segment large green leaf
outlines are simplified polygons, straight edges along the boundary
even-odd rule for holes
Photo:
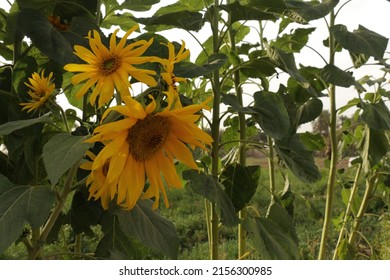
[[[153,5],[158,3],[161,1],[159,0],[125,0],[119,7],[119,9],[126,9],[134,11],[141,11],[139,12],[145,11],[149,11]]]
[[[309,37],[309,35],[316,29],[314,28],[296,28],[298,29],[294,30],[289,34],[284,34],[282,37],[278,37],[276,41],[272,42],[272,45],[284,51],[289,53],[292,52],[298,52],[307,44]]]
[[[221,219],[224,224],[228,226],[232,226],[237,225],[238,219],[236,215],[234,206],[229,198],[226,194],[221,186],[221,183],[217,182],[212,175],[206,175],[205,173],[192,170],[187,170],[182,173],[183,179],[189,181],[189,185],[194,192],[200,194],[211,202],[216,203],[220,209],[221,213]]]
[[[255,113],[254,117],[264,131],[272,137],[278,139],[282,138],[288,133],[290,126],[290,121],[288,113],[284,105],[283,101],[279,95],[275,93],[263,91],[259,91],[254,93],[254,101],[255,101],[253,109]]]
[[[272,259],[276,260],[289,259],[299,259],[299,254],[298,243],[292,219],[283,207],[276,203],[274,203],[271,207],[267,218],[259,217],[251,218],[251,217],[246,220],[245,224],[256,249],[263,259]]]
[[[323,104],[321,100],[317,98],[311,98],[301,106],[298,109],[298,124],[304,124],[312,121],[316,119],[321,113],[323,108]]]
[[[305,146],[306,146],[308,150],[312,151],[321,150],[325,148],[326,146],[324,139],[321,135],[322,134],[315,134],[308,132],[303,133],[299,134],[300,138],[300,139]]]
[[[76,162],[82,158],[87,150],[91,147],[91,143],[84,143],[85,137],[79,136],[75,136],[65,133],[61,133],[52,137],[43,148],[43,152],[42,156],[46,169],[49,179],[52,185],[55,185],[63,174]]]
[[[280,158],[283,160],[293,173],[293,174],[301,180],[308,183],[312,183],[319,180],[322,177],[317,166],[316,166],[312,152],[308,150],[305,146],[301,141],[299,135],[294,135],[294,136],[281,140],[277,140],[275,143],[275,148]]]
[[[7,135],[17,130],[27,127],[31,126],[38,123],[53,123],[50,117],[50,113],[48,113],[37,118],[31,119],[12,121],[8,122],[1,125],[0,126],[0,135]]]
[[[238,100],[237,96],[233,94],[223,94],[221,100],[223,104],[228,105],[236,112],[250,114],[254,113],[253,109],[248,107],[243,107]]]
[[[362,91],[366,91],[365,90],[355,79],[351,74],[347,72],[342,70],[336,66],[335,65],[327,64],[321,71],[321,77],[327,82],[333,84],[337,86],[346,87],[355,86],[358,90]]]
[[[136,238],[146,246],[168,256],[173,259],[177,259],[179,250],[179,241],[174,224],[160,215],[154,210],[152,210],[152,201],[138,201],[135,207],[131,211],[124,210],[118,211],[118,220],[121,227],[124,232]]]
[[[54,28],[48,20],[39,11],[31,9],[22,9],[18,15],[17,23],[18,25],[18,30],[22,32],[29,37],[37,48],[38,48],[51,59],[62,65],[75,61],[72,45],[66,40],[58,30]]]
[[[277,19],[276,15],[264,11],[260,11],[259,9],[252,6],[245,6],[241,5],[239,1],[226,5],[222,5],[218,7],[220,8],[231,14],[231,21],[234,22],[242,20],[259,20],[257,21],[266,20],[273,20],[273,21]]]
[[[175,63],[174,74],[179,77],[193,78],[206,75],[211,73],[216,70],[220,68],[225,64],[227,60],[227,56],[221,53],[213,54],[208,57],[208,62],[200,66],[190,62],[180,62],[176,64]]]
[[[240,65],[240,71],[246,76],[252,78],[260,78],[265,76],[267,77],[272,75],[276,73],[276,71],[275,67],[269,60],[269,59],[264,58],[261,58],[257,59],[252,59]]]
[[[380,162],[385,155],[390,151],[390,141],[388,133],[382,130],[377,130],[373,129],[366,125],[364,132],[362,140],[360,144],[361,155],[363,162],[363,169],[366,173],[373,167]]]
[[[133,26],[137,24],[132,18],[134,16],[130,13],[126,12],[127,13],[115,14],[110,14],[106,16],[101,24],[101,27],[106,28],[110,28],[115,25],[119,25],[122,30],[126,31],[133,27]]]
[[[99,242],[95,251],[95,257],[103,258],[108,259],[133,259],[137,260],[144,259],[144,252],[143,247],[139,244],[131,237],[124,233],[119,223],[117,216],[106,212],[103,216],[101,222],[102,230],[104,234],[103,238]]]
[[[187,10],[183,10],[185,11],[174,12],[167,14],[159,15],[155,15],[149,18],[137,18],[133,17],[132,19],[136,21],[147,26],[146,29],[156,31],[160,30],[151,27],[153,25],[162,25],[163,27],[161,30],[163,30],[176,27],[181,29],[194,31],[199,31],[204,24],[203,17],[202,13],[196,12],[192,12]]]
[[[231,200],[237,212],[243,209],[254,195],[256,191],[259,182],[260,172],[260,166],[243,166],[237,163],[231,165],[225,166],[221,174],[220,178],[221,182],[225,187],[225,191]]]
[[[371,128],[377,130],[390,130],[390,113],[389,109],[383,101],[384,100],[381,100],[377,103],[364,103],[362,104],[363,112],[361,116],[364,122]]]
[[[307,2],[296,0],[286,0],[287,6],[290,11],[287,15],[295,21],[303,23],[306,23],[312,20],[319,19],[324,17],[338,4],[339,0],[324,0],[320,3],[317,1],[313,1]]]
[[[32,228],[37,228],[43,225],[49,214],[55,200],[55,193],[47,187],[39,186],[20,186],[12,184],[7,178],[0,174],[0,252],[2,252],[16,240],[20,236],[25,225],[30,224]]]
[[[387,49],[388,38],[374,32],[360,25],[358,29],[351,32],[348,31],[346,26],[340,24],[331,27],[330,30],[340,45],[347,50],[352,53],[359,53],[374,57],[375,59],[379,59],[383,58],[386,47]]]
[[[180,12],[184,11],[197,12],[201,11],[204,7],[204,5],[205,1],[191,0],[179,0],[174,3],[169,5],[162,6],[159,10],[158,9],[154,15],[156,16],[174,13],[175,12]]]

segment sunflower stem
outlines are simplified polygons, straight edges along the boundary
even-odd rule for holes
[[[241,112],[238,112],[240,141],[239,144],[239,158],[238,160],[241,166],[246,167],[246,152],[247,146],[245,142],[241,142],[241,140],[246,140],[246,123],[245,114]],[[243,225],[243,223],[246,218],[246,210],[242,210],[238,212],[240,222],[238,226],[238,259],[241,259],[246,253],[246,237],[247,233]],[[241,84],[240,79],[240,72],[237,70],[233,72],[233,78],[235,93],[237,97],[239,105],[243,106],[243,96]],[[232,52],[236,52],[236,42],[232,27],[231,12],[228,15],[228,35],[230,43],[230,47]],[[229,3],[232,1],[228,1],[228,5]]]
[[[218,180],[219,166],[219,133],[220,121],[219,117],[220,113],[220,79],[219,70],[213,71],[212,78],[213,92],[214,96],[213,101],[212,124],[211,128],[211,132],[213,140],[212,147],[212,174],[216,181]],[[215,203],[210,203],[211,213],[210,225],[211,239],[211,245],[210,258],[214,260],[218,258],[219,229],[219,220],[217,212]],[[218,31],[219,15],[218,0],[215,0],[214,8],[212,16],[212,21],[211,28],[212,26],[213,46],[213,53],[219,53],[219,29]]]
[[[336,89],[335,85],[331,84],[329,90],[330,112],[330,135],[331,153],[330,166],[328,180],[327,185],[326,200],[325,213],[320,246],[318,259],[321,260],[326,259],[327,243],[329,236],[333,206],[337,167],[338,150],[337,143],[338,145],[336,127],[337,123],[336,96]],[[332,33],[329,31],[329,51],[330,55],[329,64],[333,65],[335,61],[335,39]],[[330,14],[330,19],[329,28],[335,25],[335,15],[333,9]]]
[[[39,236],[34,246],[29,255],[29,259],[35,259],[40,258],[42,251],[43,246],[49,234],[60,214],[64,206],[68,196],[71,191],[72,182],[79,166],[80,161],[77,161],[72,167],[68,173],[63,190],[58,201],[58,202],[53,210],[50,215]]]

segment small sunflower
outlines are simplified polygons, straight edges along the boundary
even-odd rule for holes
[[[90,167],[92,173],[88,179],[90,196],[96,199],[101,199],[103,208],[108,208],[108,203],[116,197],[117,204],[129,209],[133,208],[139,198],[155,198],[154,208],[158,207],[160,194],[162,193],[165,205],[169,206],[164,183],[169,187],[181,188],[182,184],[174,165],[175,158],[194,170],[198,168],[194,160],[190,149],[197,147],[204,149],[212,143],[212,138],[194,123],[201,117],[196,112],[209,108],[204,104],[188,106],[171,110],[167,108],[160,112],[154,112],[157,104],[154,100],[145,108],[135,100],[130,97],[124,97],[125,105],[116,106],[108,109],[103,117],[105,118],[110,111],[115,111],[123,115],[123,119],[97,127],[88,142],[100,142],[105,143],[105,147],[98,154]],[[144,193],[146,178],[149,182],[149,186]]]
[[[161,73],[161,76],[167,84],[168,90],[163,92],[167,95],[168,107],[169,109],[173,104],[174,108],[181,107],[181,105],[177,90],[177,86],[176,83],[181,82],[185,82],[185,78],[180,77],[176,77],[173,72],[174,70],[174,65],[179,62],[188,57],[191,51],[185,49],[185,43],[183,40],[181,47],[177,54],[175,54],[175,50],[174,45],[169,41],[167,45],[169,53],[168,59],[162,59],[161,62],[165,71]]]
[[[37,72],[33,73],[31,78],[28,79],[30,83],[25,83],[26,86],[29,87],[28,93],[31,98],[31,102],[20,103],[21,106],[25,106],[21,110],[29,110],[26,112],[30,112],[36,110],[44,106],[54,91],[55,85],[52,80],[53,75],[52,71],[46,78],[43,69],[40,76]]]
[[[95,30],[89,33],[88,38],[91,50],[77,44],[74,48],[76,55],[87,63],[85,64],[69,64],[65,65],[64,69],[70,72],[82,72],[73,76],[71,81],[75,85],[86,81],[77,93],[76,97],[82,97],[91,87],[95,86],[90,97],[90,103],[94,104],[99,95],[99,100],[98,107],[101,107],[112,98],[115,87],[123,97],[131,94],[129,90],[131,86],[129,80],[129,75],[141,82],[151,86],[155,86],[156,82],[152,75],[154,75],[155,71],[144,69],[140,69],[133,66],[150,62],[160,61],[152,57],[141,56],[148,48],[152,44],[153,40],[142,40],[126,45],[126,39],[139,27],[135,24],[120,40],[118,44],[116,40],[116,35],[119,29],[115,31],[110,38],[109,49],[102,42],[99,33]]]

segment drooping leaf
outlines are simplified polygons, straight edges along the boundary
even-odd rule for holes
[[[305,23],[309,22],[309,21],[325,17],[329,13],[330,13],[333,8],[338,4],[339,0],[324,0],[320,3],[317,1],[307,2],[296,0],[286,0],[287,6],[290,11],[287,15],[294,20],[298,22]]]
[[[216,203],[220,209],[221,213],[221,219],[224,224],[228,226],[232,226],[237,225],[238,221],[233,204],[222,188],[220,183],[215,180],[213,176],[200,172],[193,170],[187,170],[182,173],[183,179],[189,181],[189,185],[194,192],[200,194],[211,202]]]
[[[6,177],[0,174],[0,252],[2,252],[14,242],[19,237],[25,225],[29,224],[34,229],[42,226],[48,217],[49,214],[55,200],[55,193],[47,187],[39,186],[20,186],[12,184]]]
[[[246,220],[245,224],[256,249],[263,259],[285,260],[290,259],[299,259],[299,252],[295,230],[292,219],[283,207],[282,207],[276,203],[271,206],[269,217],[265,218],[261,217],[249,218]]]
[[[362,106],[363,112],[361,116],[364,122],[371,128],[377,130],[390,130],[390,113],[389,109],[383,101],[382,98],[379,102],[375,103],[362,103]]]
[[[280,157],[286,164],[296,177],[303,181],[303,182],[312,183],[320,179],[321,175],[317,166],[316,166],[312,152],[307,149],[303,144],[300,139],[299,135],[295,135],[286,139],[280,140],[275,141],[275,149]]]
[[[150,31],[161,31],[151,26],[158,25],[163,26],[161,30],[165,30],[171,28],[175,28],[173,27],[184,29],[184,30],[199,31],[202,27],[204,25],[203,16],[200,12],[192,12],[187,10],[183,10],[185,11],[172,12],[168,14],[159,15],[155,15],[149,18],[137,18],[133,17],[132,19],[138,22],[147,26],[146,29]]]
[[[118,220],[121,227],[125,233],[133,236],[143,243],[146,246],[168,256],[173,259],[177,259],[179,251],[179,240],[173,223],[160,215],[154,210],[152,210],[152,201],[138,201],[135,207],[131,211],[123,210],[118,212]]]
[[[53,123],[53,122],[50,117],[50,112],[46,114],[41,116],[37,118],[31,119],[20,120],[14,121],[10,121],[1,125],[0,126],[0,135],[7,135],[17,130],[27,127],[31,126],[38,123]]]
[[[264,58],[260,58],[258,59],[254,59],[249,61],[244,64],[241,65],[240,71],[246,76],[252,78],[260,78],[264,76],[268,77],[276,73],[276,71],[275,67],[269,60],[269,59]]]
[[[255,101],[253,109],[255,113],[254,117],[264,131],[272,137],[278,139],[282,138],[288,133],[290,126],[290,122],[288,113],[286,109],[282,100],[278,94],[270,92],[263,91],[259,91],[254,94],[254,101]]]
[[[231,200],[237,212],[243,209],[254,195],[256,191],[259,182],[260,170],[260,166],[243,166],[237,163],[231,165],[225,166],[221,174],[220,178],[221,182],[225,187],[225,191],[228,196]]]
[[[211,73],[216,70],[220,68],[225,64],[227,60],[227,56],[221,53],[213,54],[208,57],[208,62],[200,66],[190,62],[180,62],[176,64],[175,63],[174,74],[179,77],[193,78],[206,75]]]
[[[52,137],[46,144],[43,149],[43,153],[42,155],[43,159],[49,179],[52,185],[55,185],[63,174],[76,162],[82,158],[87,150],[91,147],[91,143],[84,143],[85,138],[81,136],[75,136],[65,133],[61,133]]]
[[[240,1],[238,1],[233,3],[225,5],[220,5],[219,8],[229,13],[230,13],[232,22],[236,22],[242,20],[255,20],[259,21],[264,20],[269,20],[273,21],[277,20],[277,18],[275,14],[269,13],[264,11],[260,11],[259,9],[252,6],[247,6],[249,5],[244,6],[240,4]]]
[[[106,213],[103,217],[101,222],[102,230],[104,234],[103,238],[99,242],[95,251],[95,257],[107,259],[133,259],[137,260],[144,259],[144,251],[141,245],[136,242],[133,238],[124,233],[118,221],[118,217],[110,213]]]
[[[351,74],[347,72],[342,70],[336,66],[335,65],[327,64],[321,71],[321,75],[324,80],[329,83],[333,84],[337,86],[347,87],[354,86],[359,90],[361,91],[365,91],[365,90],[355,79]]]
[[[366,126],[364,130],[363,136],[362,140],[360,144],[361,154],[363,170],[367,172],[373,167],[380,162],[385,155],[390,151],[390,140],[386,134],[384,130],[377,130],[373,129],[368,126]]]
[[[360,25],[358,29],[351,32],[348,31],[346,26],[339,24],[331,27],[330,30],[336,39],[342,46],[350,52],[353,53],[365,54],[367,56],[371,56],[377,59],[383,58],[388,42],[388,38],[374,32]]]
[[[320,134],[313,134],[309,132],[305,132],[300,134],[299,135],[302,142],[306,147],[308,150],[313,151],[318,151],[324,149],[326,146],[324,139]]]
[[[339,260],[355,260],[356,258],[356,248],[349,243],[347,238],[344,238],[340,243],[338,247],[337,248],[337,255]]]
[[[298,52],[307,44],[309,37],[309,35],[316,29],[314,28],[296,28],[298,29],[294,30],[289,34],[284,34],[282,37],[278,37],[273,43],[272,41],[272,45],[288,53],[294,52]]]
[[[155,16],[169,14],[176,12],[189,11],[193,12],[197,12],[201,11],[204,7],[204,5],[205,1],[191,0],[179,0],[174,3],[169,5],[162,6],[161,8],[156,11]]]
[[[160,0],[125,0],[119,7],[119,9],[126,9],[139,12],[148,11],[150,10],[152,6],[160,2]]]
[[[301,106],[299,107],[298,112],[299,117],[298,124],[304,124],[312,121],[316,119],[321,113],[323,108],[323,104],[321,100],[317,98],[311,98]]]
[[[52,26],[48,19],[43,16],[39,11],[31,9],[24,9],[19,12],[17,21],[18,29],[29,37],[37,48],[38,48],[51,59],[62,65],[75,61],[72,45],[63,37],[57,29]]]
[[[225,94],[223,95],[221,100],[223,104],[231,106],[234,111],[237,112],[250,114],[255,112],[250,108],[248,107],[243,107],[239,102],[237,96],[233,94]]]
[[[133,26],[137,24],[132,18],[134,16],[130,13],[123,13],[119,14],[110,14],[106,16],[101,24],[101,27],[110,29],[112,25],[119,25],[122,30],[126,31],[133,27]]]

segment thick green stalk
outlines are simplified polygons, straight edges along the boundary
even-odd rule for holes
[[[246,167],[246,143],[241,140],[246,140],[246,123],[245,114],[241,112],[238,112],[239,126],[239,135],[240,139],[239,146],[239,158],[238,160],[241,166]],[[238,226],[238,259],[240,259],[245,255],[246,251],[246,237],[247,233],[243,225],[243,223],[246,218],[246,210],[240,210],[238,216],[239,214],[240,223]],[[241,84],[240,79],[240,73],[238,69],[233,74],[233,78],[235,93],[237,97],[239,105],[243,106],[243,96]],[[232,52],[236,52],[236,43],[232,28],[230,28],[228,33],[229,37],[230,45]],[[231,15],[229,12],[228,18],[229,24],[231,21]]]
[[[33,244],[34,246],[29,255],[29,259],[36,259],[40,256],[42,248],[45,243],[46,239],[54,225],[62,210],[65,204],[67,198],[72,188],[72,182],[77,170],[79,165],[79,161],[77,161],[72,167],[69,172],[62,192],[60,196],[57,204],[51,213],[46,223],[41,232],[36,244]]]
[[[362,169],[362,164],[359,164],[356,172],[354,182],[348,202],[345,214],[343,220],[342,227],[340,231],[337,243],[335,249],[333,257],[333,260],[338,259],[337,250],[340,245],[342,240],[345,233],[347,222],[350,214],[352,210],[352,204],[354,200],[357,193],[358,187],[358,181],[360,177]]]
[[[212,123],[211,130],[213,140],[212,149],[212,174],[217,181],[219,170],[219,142],[220,112],[220,80],[219,69],[213,72],[212,78],[213,92],[214,96],[213,101]],[[211,245],[210,258],[214,260],[218,258],[219,229],[219,220],[217,212],[215,203],[211,203],[211,216],[210,223],[211,241]],[[219,15],[218,0],[215,0],[215,4],[213,13],[212,18],[212,25],[211,23],[213,38],[213,53],[219,53],[219,29],[218,31]]]
[[[376,176],[373,176],[366,179],[366,188],[365,193],[358,212],[354,220],[354,222],[352,228],[351,234],[348,241],[351,246],[355,246],[356,239],[359,231],[363,216],[365,215],[367,208],[369,202],[372,197],[373,192],[377,184],[378,180]]]
[[[331,147],[331,154],[329,174],[328,178],[327,187],[326,200],[325,213],[320,246],[318,259],[321,260],[326,259],[327,243],[329,236],[332,215],[334,195],[335,184],[336,180],[337,166],[338,153],[337,136],[336,126],[337,122],[336,101],[336,89],[335,85],[331,84],[329,90],[330,112],[330,130],[329,134]],[[329,47],[330,55],[329,64],[334,66],[335,58],[335,42],[334,37],[330,31],[329,34]],[[330,15],[330,21],[329,28],[335,25],[335,17],[333,9]]]

